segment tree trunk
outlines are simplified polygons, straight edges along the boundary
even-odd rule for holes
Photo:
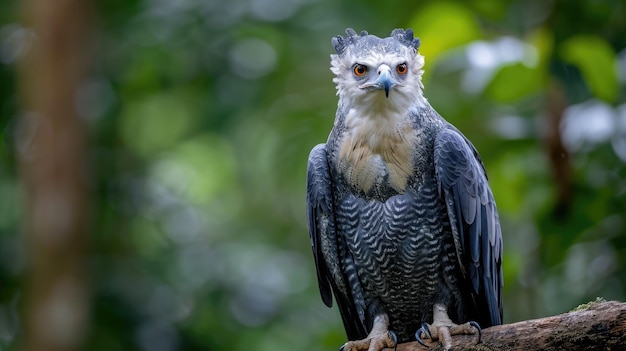
[[[23,0],[22,5],[24,25],[33,34],[18,68],[22,108],[17,136],[17,148],[24,199],[24,227],[28,264],[25,280],[23,327],[19,348],[28,351],[79,351],[88,323],[88,298],[86,257],[88,242],[89,203],[88,199],[87,134],[85,122],[76,111],[76,97],[88,65],[90,28],[92,16],[91,2],[87,0]]]
[[[586,308],[555,316],[503,325],[493,327],[482,330],[482,340],[481,344],[476,344],[477,336],[453,336],[453,350],[481,351],[492,350],[522,351],[533,350],[626,350],[626,303],[611,301],[610,302],[592,303]],[[433,347],[427,348],[415,342],[398,345],[397,351],[417,351],[428,350],[433,351],[443,349],[439,343],[426,343]]]

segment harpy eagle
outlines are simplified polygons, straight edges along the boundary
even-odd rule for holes
[[[451,335],[480,332],[480,327],[502,324],[502,236],[495,203],[482,162],[475,148],[463,134],[445,120],[430,106],[422,92],[423,56],[418,53],[420,41],[411,30],[395,29],[389,37],[383,38],[346,29],[347,37],[335,36],[331,42],[337,54],[331,55],[331,67],[339,99],[334,125],[326,143],[315,146],[309,156],[307,174],[307,205],[309,230],[322,300],[330,308],[334,295],[349,341],[341,348],[345,351],[360,350],[379,350],[410,340],[428,338],[441,341],[446,349],[451,348]]]

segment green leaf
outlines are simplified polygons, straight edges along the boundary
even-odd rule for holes
[[[496,74],[486,89],[486,94],[493,99],[500,102],[512,102],[517,100],[541,89],[543,85],[541,70],[535,68],[531,68],[520,63],[503,66]]]
[[[527,43],[531,45],[535,48],[538,55],[538,63],[537,68],[546,70],[540,74],[547,74],[547,68],[550,60],[553,54],[554,46],[554,35],[547,26],[543,26],[535,29],[531,31],[526,35],[525,39]]]
[[[150,173],[153,178],[169,189],[182,196],[190,202],[196,204],[206,203],[212,201],[216,195],[233,190],[236,168],[234,153],[229,143],[221,136],[205,133],[178,144],[169,152],[165,152],[163,156],[152,168]],[[225,207],[224,200],[221,207]]]
[[[426,57],[427,63],[436,61],[437,57],[444,52],[450,49],[463,45],[481,37],[481,30],[478,24],[476,17],[471,10],[461,3],[443,2],[434,2],[421,9],[410,23],[415,32],[415,35],[421,39],[420,53]]]
[[[187,133],[191,130],[198,116],[197,109],[198,103],[195,97],[183,90],[156,93],[140,100],[129,100],[123,108],[121,115],[121,122],[119,126],[119,133],[126,146],[138,154],[144,156],[149,156],[167,149],[178,142]]]
[[[616,65],[616,57],[615,53],[608,43],[602,37],[587,35],[578,35],[570,38],[561,45],[559,53],[561,57],[564,61],[574,65],[579,68],[592,94],[599,98],[609,102],[615,102],[617,97],[619,86],[617,78]]]

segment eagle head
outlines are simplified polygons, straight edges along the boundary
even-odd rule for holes
[[[331,70],[335,75],[333,81],[336,85],[338,95],[360,105],[374,102],[385,103],[381,101],[390,99],[390,105],[398,107],[411,105],[423,100],[421,77],[423,73],[424,59],[418,52],[420,44],[419,38],[414,38],[412,29],[396,29],[392,31],[390,37],[380,38],[363,31],[359,34],[349,27],[346,31],[347,37],[339,36],[333,37],[331,42],[337,54],[331,54]]]

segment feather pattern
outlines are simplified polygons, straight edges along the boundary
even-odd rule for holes
[[[464,276],[471,280],[472,294],[478,310],[483,311],[479,323],[485,326],[502,324],[502,314],[501,292],[503,283],[501,266],[502,236],[494,198],[488,185],[486,173],[477,152],[470,142],[455,129],[451,127],[440,131],[435,141],[435,158],[436,174],[442,196],[447,200],[447,209],[449,217],[454,218],[455,226],[451,227],[457,246],[457,253]]]
[[[349,340],[365,339],[377,314],[384,313],[389,317],[389,328],[397,333],[400,341],[409,340],[422,323],[432,321],[434,304],[447,305],[450,318],[457,323],[475,320],[485,327],[502,323],[502,278],[501,265],[502,241],[497,212],[482,162],[472,144],[433,109],[422,95],[421,80],[423,57],[416,51],[420,44],[410,31],[394,30],[391,37],[382,39],[348,29],[346,36],[332,39],[337,54],[331,56],[331,69],[335,75],[339,100],[335,123],[326,144],[316,145],[310,154],[307,173],[307,209],[309,230],[322,300],[330,307],[335,297]],[[351,68],[357,63],[374,70],[379,65],[392,67],[404,62],[408,68],[407,76],[393,75],[394,82],[388,97],[381,91],[363,90],[364,80],[373,81],[378,77],[355,77]]]

